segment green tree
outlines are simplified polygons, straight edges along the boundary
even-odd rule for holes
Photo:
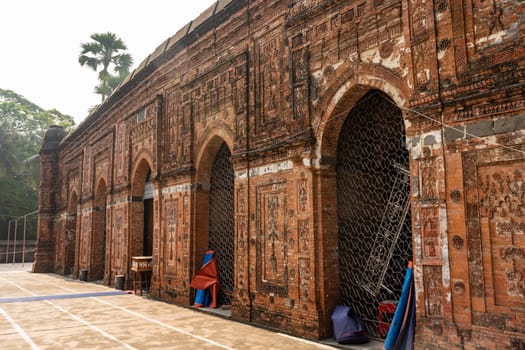
[[[101,67],[98,75],[99,83],[95,88],[95,92],[101,95],[103,101],[126,77],[129,73],[129,70],[133,63],[132,55],[121,51],[128,50],[123,41],[113,33],[109,32],[106,33],[95,33],[90,36],[93,41],[81,44],[81,52],[79,56],[79,62],[81,66],[86,65],[96,71]]]
[[[67,130],[75,126],[73,117],[61,113],[55,109],[47,111],[12,91],[0,89],[0,233],[0,239],[7,237],[7,221],[37,209],[38,205],[38,193],[39,171],[38,153],[45,133],[50,125],[61,125]]]
[[[13,139],[13,135],[8,131],[4,123],[0,121],[0,179],[14,174],[16,173],[17,163],[15,152]]]

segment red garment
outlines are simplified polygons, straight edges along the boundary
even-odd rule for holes
[[[219,284],[218,277],[218,273],[215,255],[211,260],[201,267],[193,278],[190,285],[191,287],[196,289],[205,290],[209,288],[211,295],[212,301],[209,307],[216,308],[217,306],[217,297]]]

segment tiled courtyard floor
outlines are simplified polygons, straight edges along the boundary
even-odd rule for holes
[[[299,349],[303,350],[335,349],[327,345],[302,339],[236,322],[190,309],[118,291],[112,288],[93,283],[83,282],[52,274],[35,274],[28,272],[30,265],[9,264],[0,266],[0,349],[208,349]]]

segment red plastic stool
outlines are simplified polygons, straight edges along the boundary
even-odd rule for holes
[[[398,302],[394,300],[386,300],[381,302],[380,303],[378,309],[378,333],[380,337],[385,338],[388,333],[389,328],[393,318]]]

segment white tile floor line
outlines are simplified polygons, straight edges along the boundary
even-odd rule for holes
[[[71,318],[83,324],[93,330],[99,333],[105,337],[117,342],[122,345],[126,348],[132,350],[138,350],[138,349],[121,340],[98,327],[85,320],[78,316],[68,311],[60,306],[53,303],[47,300],[43,301],[69,316]]]
[[[148,321],[149,322],[154,323],[169,329],[189,336],[222,348],[230,350],[235,350],[235,349],[206,338],[196,335],[184,330],[170,325],[141,314],[134,311],[118,305],[113,304],[95,297],[90,297],[88,298],[98,302],[126,312],[136,317],[138,317]],[[327,349],[335,349],[334,347],[316,342],[305,339],[295,337],[283,333],[275,332],[277,335],[292,339],[295,341],[303,342],[320,348]],[[46,280],[38,279],[32,277],[31,275],[30,279],[45,283],[69,292],[80,292],[78,291],[67,287],[61,286],[57,286]],[[47,276],[51,276],[54,274],[44,274]],[[209,314],[213,314],[212,312],[208,312]]]
[[[99,333],[105,337],[114,341],[120,344],[126,348],[132,350],[139,350],[110,334],[106,332],[100,328],[96,326],[76,315],[70,312],[58,305],[48,300],[44,300],[44,302],[60,311],[64,313],[74,320],[83,324],[93,330]],[[32,292],[17,284],[2,277],[0,277],[3,280],[7,283],[33,296],[40,296]]]
[[[40,350],[40,348],[36,345],[28,334],[24,331],[22,327],[15,322],[9,315],[6,311],[1,308],[0,309],[0,314],[4,316],[4,317],[11,325],[15,330],[24,340],[31,348],[33,350]]]
[[[149,317],[128,309],[97,298],[98,297],[94,297],[90,299],[95,299],[100,303],[108,305],[130,314],[136,317],[138,317],[150,322],[164,327],[177,332],[194,338],[225,349],[230,350],[234,350],[236,349],[228,346],[200,336],[192,334],[192,333],[157,320],[153,319]]]
[[[108,305],[114,308],[119,309],[128,313],[134,316],[162,326],[169,329],[177,332],[194,338],[225,349],[230,350],[236,350],[228,346],[200,336],[191,333],[176,327],[167,324],[162,322],[140,314],[128,309],[102,300],[96,297],[92,297],[88,298],[103,304]],[[79,292],[72,289],[66,287],[60,286],[54,286],[64,290],[74,292]],[[20,286],[17,286],[18,288],[34,295],[37,295],[33,293]],[[51,284],[50,282],[44,281],[47,284]],[[17,285],[11,282],[10,283],[16,286]],[[43,280],[38,280],[41,282]]]
[[[331,349],[333,350],[334,348],[330,346],[321,344],[304,339],[295,337],[282,333],[277,332],[278,335],[291,339],[302,342],[322,348],[327,349]]]

